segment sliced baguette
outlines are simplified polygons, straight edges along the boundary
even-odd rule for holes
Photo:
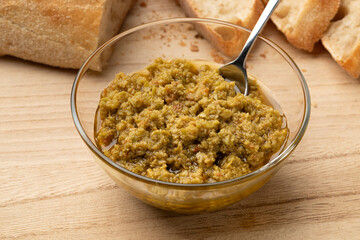
[[[322,38],[322,42],[325,48],[329,51],[333,58],[337,61],[339,65],[347,71],[352,77],[357,78],[360,76],[360,0],[342,0],[338,15],[339,20],[332,22],[329,28]]]
[[[264,8],[263,4],[261,0],[242,0],[238,1],[230,0],[178,0],[179,4],[187,15],[187,16],[192,17],[211,18],[218,19],[233,23],[247,28],[252,29]],[[247,37],[241,32],[234,29],[221,26],[202,24],[196,25],[199,32],[222,52],[229,56],[234,56],[238,54]]]
[[[65,1],[59,0],[40,1],[28,0],[19,1],[5,0],[0,0],[0,55],[10,55],[40,63],[65,68],[79,68],[90,54],[99,46],[118,32],[121,24],[130,8],[136,0],[91,0],[87,1],[79,0],[69,0]],[[102,56],[96,59],[90,67],[91,69],[100,71],[104,63],[110,55],[109,51],[102,54]]]
[[[340,5],[340,0],[282,0],[271,17],[271,19],[280,31],[284,33],[289,42],[296,47],[310,52],[313,50],[314,44],[320,40],[323,34],[327,29],[331,20],[335,15]],[[268,0],[263,0],[265,4]]]

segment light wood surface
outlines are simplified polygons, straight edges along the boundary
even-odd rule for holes
[[[301,143],[284,166],[273,179],[257,192],[236,204],[217,212],[195,215],[180,215],[156,209],[139,201],[117,186],[93,160],[76,131],[71,118],[69,102],[70,91],[76,71],[59,69],[8,57],[0,57],[0,239],[205,239],[359,239],[360,233],[360,79],[352,79],[335,63],[321,45],[317,45],[314,53],[309,54],[291,47],[273,25],[269,23],[263,34],[272,38],[291,55],[303,71],[310,88],[312,100],[312,114],[307,132]],[[143,7],[140,0],[127,19],[124,28],[163,18],[184,16],[177,5],[171,0],[151,0]]]

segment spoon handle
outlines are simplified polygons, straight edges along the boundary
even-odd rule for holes
[[[277,6],[280,0],[269,0],[264,10],[258,20],[256,24],[250,34],[241,52],[241,53],[232,63],[236,65],[241,63],[245,65],[245,61],[258,35],[266,23],[273,12]],[[245,66],[241,66],[244,67],[245,69]]]

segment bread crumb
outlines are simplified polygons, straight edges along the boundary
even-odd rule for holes
[[[301,69],[302,72],[307,72],[307,70],[305,69]]]
[[[318,104],[314,102],[312,102],[311,105],[313,108],[317,108],[318,106]]]
[[[140,3],[141,8],[142,7],[146,7],[147,5],[147,3],[143,1]]]
[[[198,33],[194,36],[197,40],[198,38],[203,39],[203,36],[200,34]]]
[[[199,51],[199,47],[197,45],[191,44],[190,49],[192,52],[198,52]]]
[[[186,44],[185,42],[181,40],[179,43],[179,45],[183,47],[187,45]]]
[[[216,49],[212,49],[210,53],[210,54],[215,62],[220,63],[224,64],[223,63],[225,62],[223,57],[220,55]]]
[[[266,54],[265,53],[261,53],[260,56],[260,57],[265,58],[266,58]]]

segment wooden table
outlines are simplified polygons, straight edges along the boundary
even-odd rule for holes
[[[238,203],[218,212],[195,215],[181,215],[159,210],[142,203],[114,184],[101,168],[95,164],[76,131],[71,118],[69,103],[70,91],[76,71],[58,69],[9,57],[0,57],[0,239],[115,239],[201,239],[205,238],[222,239],[359,239],[360,231],[360,79],[352,79],[335,63],[321,45],[317,45],[314,53],[309,54],[294,48],[286,42],[285,38],[270,23],[263,33],[277,41],[295,60],[303,71],[309,85],[313,102],[311,120],[305,137],[285,165],[273,179],[256,193]],[[184,16],[177,5],[171,0],[147,0],[147,6],[141,6],[139,1],[124,24],[124,28],[163,18]]]

